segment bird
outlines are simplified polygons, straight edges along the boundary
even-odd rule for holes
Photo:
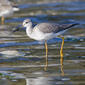
[[[20,10],[15,3],[11,2],[8,0],[0,0],[0,14],[1,20],[1,24],[4,24],[5,17],[7,17],[13,14],[15,10],[16,11],[19,11]]]
[[[58,37],[62,39],[62,42],[60,52],[61,60],[61,64],[63,64],[63,51],[64,41],[64,37],[62,36],[61,35],[66,31],[72,27],[79,24],[80,23],[66,24],[58,24],[54,23],[44,22],[38,24],[33,27],[33,23],[32,23],[31,19],[25,19],[22,24],[24,28],[25,26],[26,29],[26,33],[29,38],[39,41],[44,41],[45,42],[46,56],[46,63],[44,69],[46,70],[48,66],[48,51],[47,40]],[[21,28],[17,28],[12,31],[15,32],[19,30]]]

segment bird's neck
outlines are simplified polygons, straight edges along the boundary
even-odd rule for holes
[[[26,32],[29,37],[31,37],[32,31],[33,30],[32,25],[28,26],[27,25]]]

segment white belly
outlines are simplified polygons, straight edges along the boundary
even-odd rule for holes
[[[43,40],[45,38],[45,34],[39,31],[40,30],[34,30],[36,31],[32,32],[31,36],[29,36],[33,39],[38,40]]]
[[[60,35],[64,33],[66,30],[56,33],[43,33],[37,29],[38,30],[36,30],[33,32],[32,33],[30,37],[30,38],[41,41],[44,40],[48,40],[54,38],[55,38]]]
[[[4,16],[5,17],[9,16],[13,14],[13,10],[11,9],[9,10],[5,10],[0,13],[0,16]]]

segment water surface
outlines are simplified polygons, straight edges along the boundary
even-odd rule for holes
[[[0,25],[0,85],[14,85],[12,84],[19,85],[65,85],[84,85],[85,83],[85,37],[85,23],[84,25],[85,19],[85,1],[83,0],[37,0],[22,0],[24,1],[18,0],[13,0],[19,4],[20,11],[17,12],[12,15],[14,16],[11,16],[5,19],[5,25]],[[22,24],[23,20],[25,19],[28,18],[32,19],[34,25],[35,25],[42,22],[46,22],[65,23],[72,23],[77,22],[81,24],[78,26],[76,26],[69,30],[64,34],[65,38],[64,50],[63,51],[64,56],[63,66],[61,66],[60,61],[60,50],[61,42],[62,40],[58,38],[53,39],[48,41],[48,50],[49,48],[48,57],[48,66],[47,71],[44,71],[45,61],[45,51],[44,42],[39,42],[31,39],[26,35],[24,27],[21,31],[14,33],[12,33],[12,29],[13,29],[19,25]]]

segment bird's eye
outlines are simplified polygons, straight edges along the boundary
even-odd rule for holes
[[[29,22],[24,22],[27,24]]]

